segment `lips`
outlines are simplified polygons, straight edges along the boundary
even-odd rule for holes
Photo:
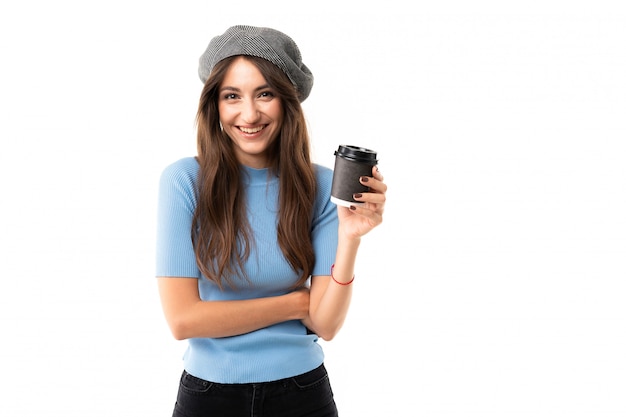
[[[238,128],[244,133],[249,134],[253,134],[258,132],[264,129],[265,127],[265,125],[261,126],[258,126],[253,128],[241,127]]]

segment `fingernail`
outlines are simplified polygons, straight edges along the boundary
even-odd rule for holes
[[[361,193],[357,193],[352,196],[354,197],[352,198],[357,199],[362,197],[362,194]]]
[[[361,181],[364,182],[368,182],[368,177],[363,176],[362,178],[361,176]]]
[[[350,205],[349,209],[353,211],[357,209],[356,208],[354,205]]]

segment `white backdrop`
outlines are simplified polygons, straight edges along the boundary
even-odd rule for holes
[[[392,2],[310,2],[107,1],[5,2],[0,8],[0,175],[2,198],[0,222],[0,350],[2,416],[171,416],[185,343],[173,341],[162,317],[153,276],[156,187],[161,169],[173,160],[195,154],[194,117],[201,84],[196,75],[197,60],[211,37],[234,24],[270,25],[293,36],[317,79],[310,98],[305,102],[317,161],[330,166],[338,143],[359,145],[377,149],[389,189],[385,223],[364,239],[357,270],[354,304],[341,335],[323,346],[341,416],[622,416],[626,414],[626,220],[626,16],[618,1],[460,1]]]

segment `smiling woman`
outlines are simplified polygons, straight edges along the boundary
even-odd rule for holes
[[[228,68],[223,79],[218,102],[218,107],[222,129],[233,142],[237,159],[245,165],[256,168],[262,168],[266,167],[270,158],[269,152],[280,131],[283,111],[281,101],[277,94],[266,82],[257,65],[263,65],[260,58],[237,57],[229,59],[230,63],[224,63]],[[291,85],[283,79],[282,84]],[[275,77],[280,81],[283,77]],[[257,61],[256,65],[253,60]]]
[[[382,222],[386,185],[376,167],[360,179],[370,190],[354,196],[361,206],[337,207],[330,200],[332,170],[311,162],[309,137],[301,103],[308,97],[314,76],[304,64],[294,40],[275,29],[236,25],[212,40],[200,60],[200,78],[204,83],[197,114],[197,156],[180,159],[164,169],[160,183],[157,242],[157,276],[163,311],[174,338],[189,341],[173,416],[225,415],[248,416],[253,412],[275,416],[338,416],[319,338],[330,341],[341,329],[351,301],[356,257],[362,237]]]

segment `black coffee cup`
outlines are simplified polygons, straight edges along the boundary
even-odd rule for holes
[[[349,145],[340,145],[337,151],[335,151],[335,165],[333,175],[331,194],[331,201],[335,204],[348,207],[352,205],[362,205],[362,202],[358,202],[353,199],[354,194],[369,191],[369,187],[365,186],[360,183],[360,177],[365,176],[372,177],[372,168],[378,163],[377,154],[375,151],[361,147]]]

